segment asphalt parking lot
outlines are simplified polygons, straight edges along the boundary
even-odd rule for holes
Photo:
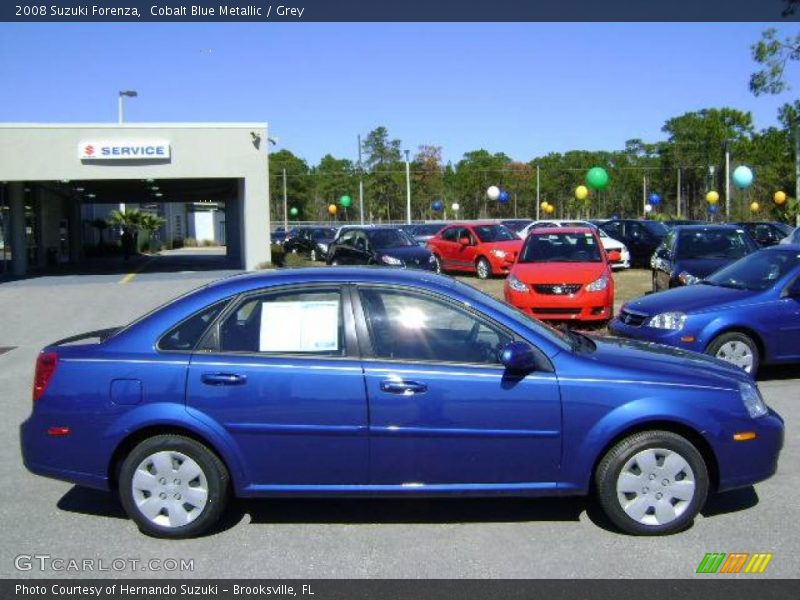
[[[695,569],[706,552],[770,552],[775,555],[762,577],[795,577],[800,570],[800,516],[796,490],[800,489],[800,384],[797,368],[767,370],[759,383],[766,400],[786,420],[786,443],[777,475],[762,484],[713,498],[690,530],[665,538],[631,538],[612,532],[591,501],[582,499],[278,500],[236,502],[221,529],[208,537],[175,542],[152,539],[139,533],[113,496],[30,475],[22,466],[17,429],[30,411],[30,388],[35,355],[44,344],[75,333],[121,324],[190,289],[231,273],[212,263],[209,270],[195,270],[197,265],[183,257],[165,272],[152,272],[153,263],[137,265],[133,271],[44,277],[0,284],[0,387],[4,408],[0,435],[9,442],[0,447],[0,521],[0,575],[4,577],[119,576],[311,578],[468,578],[603,577],[682,578],[695,576]],[[14,559],[20,555],[48,555],[53,558],[103,560],[107,567],[114,560],[193,559],[193,571],[153,573],[128,566],[117,573],[17,570]],[[631,272],[617,276],[619,299],[649,282],[649,273]],[[491,293],[502,288],[499,280],[486,284]]]

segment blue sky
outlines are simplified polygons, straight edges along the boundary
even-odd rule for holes
[[[752,112],[758,129],[776,124],[777,107],[800,94],[800,69],[794,64],[786,75],[798,83],[794,90],[777,97],[752,97],[747,82],[755,66],[749,50],[766,24],[611,24],[436,24],[432,23],[306,24],[4,24],[0,24],[0,122],[99,122],[116,120],[117,90],[136,89],[140,96],[126,103],[126,121],[267,121],[280,144],[313,163],[326,153],[356,159],[356,136],[383,124],[413,152],[419,144],[441,144],[446,160],[458,160],[464,152],[479,148],[505,152],[516,160],[527,160],[547,152],[574,149],[620,149],[628,138],[664,139],[660,129],[667,118],[705,107],[730,106]],[[782,34],[796,33],[797,25],[777,25]]]

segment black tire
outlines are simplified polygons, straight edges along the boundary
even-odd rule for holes
[[[678,532],[688,527],[705,504],[709,488],[708,469],[702,456],[695,446],[680,435],[667,431],[654,430],[634,434],[622,440],[609,450],[598,465],[595,474],[595,488],[600,505],[613,524],[623,532],[634,535],[665,535]],[[655,462],[655,473],[646,473],[634,460],[634,467],[638,468],[647,486],[621,499],[617,491],[617,483],[623,468],[636,456],[646,450],[653,450],[656,456],[659,450],[665,450],[678,455],[691,468],[691,474],[685,471],[674,475],[675,479],[671,482],[665,477],[674,477],[659,470],[664,466]],[[670,489],[659,482],[667,481],[666,485],[675,484],[679,481],[691,481],[693,475],[694,491],[689,500],[666,499],[665,504],[672,504],[674,512],[678,513],[673,520],[663,523],[656,522],[655,503],[670,494]],[[628,514],[623,506],[623,501],[627,501],[629,507],[640,497],[639,506],[648,507],[642,517],[643,522]]]
[[[486,280],[491,279],[492,275],[493,275],[491,265],[487,259],[481,256],[476,262],[476,273],[478,278],[482,280]]]
[[[724,346],[741,344],[745,345],[752,356],[752,365],[750,369],[742,368],[752,376],[756,377],[760,363],[760,354],[758,346],[752,338],[746,334],[741,332],[729,332],[720,335],[713,339],[706,349],[706,353],[741,367],[739,364],[722,356],[717,355]]]
[[[207,531],[217,523],[224,510],[229,494],[229,473],[224,464],[213,451],[193,439],[179,435],[159,435],[147,439],[138,444],[123,460],[119,473],[118,493],[122,504],[126,512],[143,533],[156,537],[176,539],[196,537]],[[136,502],[146,501],[147,497],[142,496],[140,491],[135,498],[133,479],[140,465],[150,457],[161,452],[177,453],[191,459],[199,466],[207,485],[207,498],[202,510],[184,525],[172,526],[157,523],[143,513]],[[178,487],[172,486],[168,483],[160,488],[159,496],[170,502],[169,495],[182,490]],[[164,509],[167,513],[155,515],[158,520],[169,519],[169,509]],[[182,464],[172,459],[173,468]],[[178,500],[182,499],[180,495],[174,495]],[[186,507],[189,503],[179,505],[174,505]]]
[[[441,259],[438,255],[434,254],[431,256],[433,256],[435,263],[435,269],[434,269],[436,273],[440,274],[444,272]]]

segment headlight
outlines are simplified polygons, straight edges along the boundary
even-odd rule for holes
[[[747,382],[743,382],[739,384],[741,398],[744,405],[751,418],[756,418],[764,415],[768,413],[767,407],[762,398],[759,390],[755,385]]]
[[[680,331],[684,326],[687,318],[685,313],[679,312],[667,312],[656,315],[650,319],[649,326],[653,328]]]
[[[404,263],[402,261],[394,257],[385,255],[381,255],[381,261],[386,264],[388,265],[397,266],[401,265]]]
[[[693,285],[700,282],[702,279],[695,276],[686,271],[682,271],[678,276],[678,280],[684,285]]]
[[[603,274],[601,277],[590,283],[586,285],[586,291],[593,292],[602,291],[606,289],[608,285],[608,278],[606,274]]]
[[[436,262],[436,261],[435,257],[431,254],[429,257],[428,262],[432,264]]]
[[[508,287],[517,292],[525,293],[529,292],[529,287],[524,283],[517,278],[511,273],[507,278]]]
[[[506,257],[507,254],[506,251],[499,249],[493,249],[489,252],[496,257],[501,259]]]

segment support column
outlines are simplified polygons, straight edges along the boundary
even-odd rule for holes
[[[253,172],[243,179],[239,180],[238,191],[238,200],[240,213],[238,223],[240,229],[239,234],[241,242],[243,265],[246,270],[254,270],[261,264],[271,261],[270,233],[270,219],[268,203],[269,193],[267,171],[259,169]],[[229,230],[230,234],[226,237],[229,245],[234,232]]]
[[[83,235],[81,201],[77,198],[71,198],[65,201],[68,203],[66,212],[68,221],[68,229],[69,261],[72,263],[77,263],[81,261],[83,257]]]
[[[24,182],[11,182],[8,184],[9,196],[10,218],[10,242],[12,255],[11,268],[12,275],[19,277],[26,276],[28,268],[26,232],[25,223]]]

